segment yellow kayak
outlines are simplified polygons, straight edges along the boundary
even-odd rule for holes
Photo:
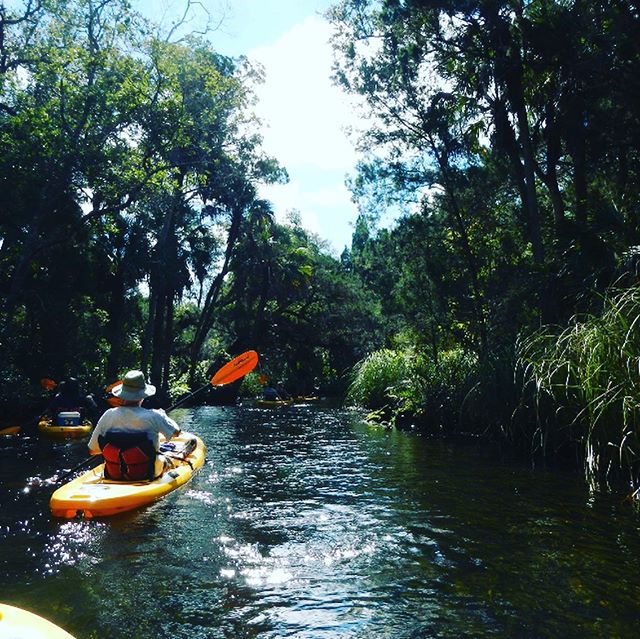
[[[276,407],[289,405],[302,404],[316,401],[320,398],[316,396],[305,397],[300,396],[288,399],[270,400],[260,399],[256,400],[257,405],[261,407]]]
[[[51,417],[46,417],[42,416],[38,423],[38,430],[41,434],[60,439],[84,437],[90,435],[94,425],[88,420],[84,420],[78,424],[56,425]]]
[[[0,637],[11,639],[75,639],[72,635],[49,621],[33,613],[5,604],[0,604]]]
[[[153,502],[188,482],[196,470],[203,465],[207,449],[201,439],[190,433],[183,432],[170,441],[176,445],[172,453],[162,453],[170,459],[174,466],[165,471],[162,476],[151,481],[129,482],[108,480],[103,477],[104,463],[84,473],[62,486],[54,492],[50,500],[50,510],[54,517],[71,518],[79,516],[87,518],[112,516]]]
[[[257,405],[263,407],[275,407],[289,405],[293,404],[294,399],[285,399],[273,400],[257,399]]]

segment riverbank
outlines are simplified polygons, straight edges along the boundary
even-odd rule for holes
[[[640,315],[640,290],[632,288],[612,294],[601,316],[574,317],[566,328],[543,328],[517,342],[510,357],[480,360],[475,354],[459,349],[439,353],[437,358],[415,350],[381,350],[370,355],[357,366],[346,402],[367,408],[371,422],[441,436],[460,436],[505,443],[532,460],[558,465],[564,464],[580,471],[591,490],[609,490],[613,486],[623,486],[628,494],[637,495],[640,487],[640,425],[640,412],[640,336],[634,328]]]

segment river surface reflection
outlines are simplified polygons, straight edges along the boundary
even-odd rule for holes
[[[355,413],[314,407],[285,407],[278,409],[202,407],[173,413],[184,428],[200,435],[209,447],[206,464],[187,487],[146,509],[100,521],[61,521],[50,518],[47,502],[54,488],[45,480],[83,460],[87,451],[83,442],[55,443],[32,436],[0,440],[0,600],[44,615],[80,639],[355,638],[399,638],[403,639],[480,637],[539,638],[637,637],[640,626],[640,519],[618,496],[591,496],[576,475],[531,469],[480,450],[364,425]]]

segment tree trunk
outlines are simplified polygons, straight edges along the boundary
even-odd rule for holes
[[[228,235],[224,261],[221,270],[214,279],[208,292],[200,315],[193,342],[191,346],[190,354],[189,383],[192,387],[195,383],[195,370],[200,356],[201,350],[213,322],[214,315],[222,288],[224,278],[229,270],[231,258],[240,234],[241,223],[243,218],[243,210],[241,206],[237,206],[233,211]]]
[[[466,225],[457,196],[456,189],[451,176],[451,168],[446,157],[438,148],[435,142],[431,137],[430,142],[432,151],[438,163],[443,182],[450,205],[450,213],[453,219],[453,227],[457,229],[460,240],[459,244],[462,250],[462,254],[466,263],[473,294],[472,306],[474,314],[474,321],[480,342],[480,352],[485,353],[488,347],[486,325],[484,314],[476,260],[471,245]]]
[[[119,264],[116,272],[111,279],[110,294],[110,299],[108,311],[109,320],[106,329],[106,338],[110,346],[106,366],[106,378],[110,383],[116,379],[118,375],[122,360],[123,345],[124,341],[123,334],[123,327],[125,315],[125,288],[123,268],[122,264]]]
[[[526,214],[528,232],[535,264],[541,264],[544,260],[540,215],[536,190],[535,173],[536,164],[529,126],[523,83],[523,64],[520,45],[512,36],[509,25],[499,15],[499,3],[488,3],[484,8],[484,16],[489,32],[490,46],[495,55],[494,68],[494,77],[497,90],[506,95],[508,99],[517,124],[518,166],[514,167],[517,173],[522,172],[524,187],[521,191],[522,204]]]

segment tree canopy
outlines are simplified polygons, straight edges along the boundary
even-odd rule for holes
[[[574,379],[583,379],[579,350],[551,348],[553,330],[536,339],[540,325],[560,325],[561,344],[577,325],[591,346],[591,327],[615,325],[619,335],[633,334],[635,321],[593,320],[615,299],[635,299],[634,295],[611,296],[611,284],[636,287],[640,213],[640,113],[639,109],[640,8],[628,0],[340,0],[326,15],[333,28],[334,81],[362,105],[362,127],[355,141],[362,160],[347,182],[360,211],[350,246],[338,260],[317,237],[302,229],[297,211],[278,223],[272,204],[261,197],[261,185],[287,181],[287,170],[263,151],[254,93],[264,71],[246,59],[219,55],[205,34],[163,37],[123,0],[27,0],[0,6],[0,344],[5,378],[21,389],[46,375],[58,379],[70,371],[97,387],[114,380],[126,367],[142,367],[165,396],[201,383],[217,362],[248,348],[260,351],[262,372],[304,393],[319,385],[329,392],[343,393],[354,369],[365,378],[351,395],[361,398],[373,387],[381,411],[395,402],[403,411],[455,421],[465,409],[465,426],[478,432],[539,434],[541,417],[533,412],[519,364],[548,378],[532,380],[538,389],[552,388],[561,353],[571,353]],[[631,461],[634,436],[607,429],[599,455],[611,461],[606,442],[613,442]],[[636,366],[627,359],[601,365],[609,371],[630,371],[621,388],[637,383]],[[629,349],[605,340],[610,358]],[[380,218],[396,212],[396,223],[380,229]],[[581,420],[590,410],[576,410],[572,419]],[[597,416],[619,414],[605,407]],[[401,377],[388,384],[390,370]]]
[[[0,7],[0,246],[0,341],[7,375],[33,381],[45,375],[58,379],[71,372],[96,386],[114,380],[126,367],[142,367],[166,396],[172,380],[185,374],[192,385],[204,362],[243,343],[258,349],[271,341],[295,352],[296,346],[283,345],[295,331],[288,325],[310,321],[303,313],[314,305],[317,317],[330,302],[327,287],[338,287],[334,294],[359,296],[355,285],[340,280],[337,261],[321,254],[319,244],[299,230],[299,240],[273,221],[269,208],[258,196],[259,184],[287,181],[287,171],[261,149],[260,123],[252,112],[255,85],[262,81],[262,71],[244,58],[234,59],[217,54],[204,36],[189,35],[177,41],[162,37],[123,0],[61,0]],[[344,328],[336,324],[317,346],[342,353]],[[269,285],[260,279],[265,270],[247,271],[263,252],[270,265]],[[339,362],[324,364],[342,369],[354,362],[342,354]],[[346,352],[356,353],[354,328]],[[253,299],[254,287],[261,287],[261,297]],[[286,334],[274,335],[280,321]]]

